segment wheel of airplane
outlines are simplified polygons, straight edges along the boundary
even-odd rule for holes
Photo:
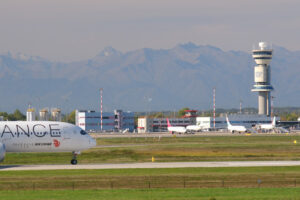
[[[77,164],[77,160],[76,159],[72,159],[71,162],[72,165],[76,165]]]

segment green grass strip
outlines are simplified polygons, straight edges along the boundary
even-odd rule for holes
[[[106,200],[126,200],[130,199],[133,200],[137,199],[139,200],[143,199],[150,200],[148,199],[159,200],[161,199],[166,200],[179,200],[184,199],[192,200],[196,199],[205,200],[233,200],[237,199],[241,200],[254,200],[263,199],[265,200],[270,199],[274,200],[285,199],[291,199],[295,200],[300,199],[300,189],[296,188],[230,188],[232,189],[224,188],[208,188],[203,189],[131,189],[99,190],[74,190],[76,191],[69,190],[47,191],[0,191],[0,199],[7,200],[5,199],[14,200],[25,200],[29,199],[34,200],[82,200],[90,199],[89,200],[99,199]]]

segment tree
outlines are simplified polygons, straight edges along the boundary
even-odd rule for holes
[[[178,117],[183,117],[185,114],[186,109],[187,110],[191,110],[187,107],[183,108],[178,111]]]
[[[3,117],[5,121],[8,119],[8,113],[6,112],[0,112],[0,116],[4,116]]]
[[[281,121],[297,121],[298,117],[298,115],[294,112],[290,113],[285,113],[280,115],[281,119]]]
[[[5,113],[7,112],[4,113],[0,113],[0,115],[4,116],[4,120],[15,121],[24,121],[26,118],[26,116],[19,111],[21,110],[16,109],[14,113],[10,114]]]
[[[73,111],[69,114],[67,115],[66,120],[69,124],[70,123],[75,124],[75,120],[76,110]]]
[[[16,109],[14,113],[13,114],[13,115],[16,121],[17,120],[21,120],[21,121],[26,119],[26,116],[19,111],[21,110]]]
[[[156,118],[163,118],[164,116],[165,115],[161,112],[158,112],[154,114],[153,117]]]

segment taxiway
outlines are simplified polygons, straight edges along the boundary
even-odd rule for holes
[[[0,165],[0,171],[6,171],[27,170],[61,170],[84,169],[113,169],[148,168],[184,168],[207,167],[251,167],[274,166],[300,166],[300,161],[229,161],[225,162],[167,162],[161,163],[157,162],[135,163],[113,164],[90,164],[68,165]]]

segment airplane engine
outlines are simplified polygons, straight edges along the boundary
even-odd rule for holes
[[[5,144],[1,143],[0,144],[0,162],[2,162],[4,160],[6,151]]]

